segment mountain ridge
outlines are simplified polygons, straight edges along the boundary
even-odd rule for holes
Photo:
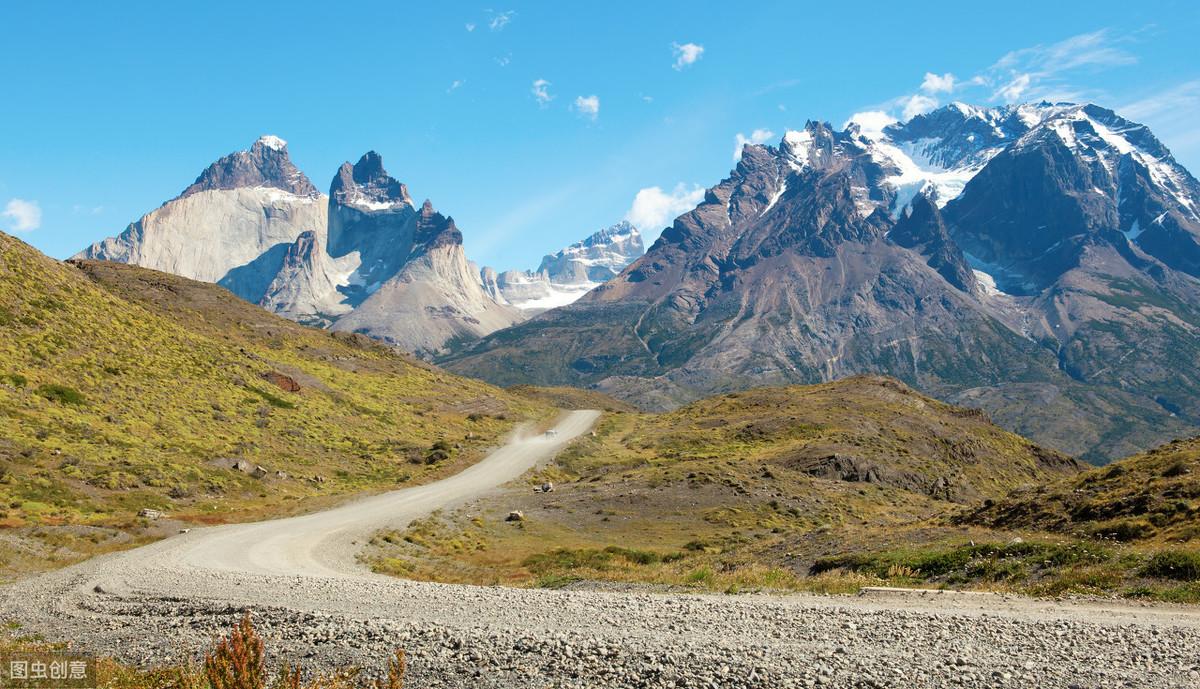
[[[1100,461],[1157,444],[1200,425],[1200,410],[1191,401],[1200,390],[1193,366],[1182,364],[1195,349],[1195,309],[1200,287],[1187,266],[1156,249],[1155,241],[1174,235],[1184,257],[1200,232],[1192,219],[1194,179],[1168,156],[1150,133],[1097,106],[1040,103],[992,109],[956,105],[872,132],[853,122],[840,132],[819,121],[785,133],[777,146],[747,145],[732,175],[708,190],[699,206],[677,218],[640,260],[576,303],[460,348],[440,360],[451,369],[508,385],[517,371],[540,384],[589,386],[655,408],[668,408],[703,395],[757,385],[819,382],[857,373],[887,374],[946,399],[983,406],[1005,425],[1052,447]],[[1045,253],[1029,257],[995,223],[1008,223],[1030,233],[1042,231],[1022,215],[1025,209],[1046,209],[1055,239],[1038,236]],[[1049,424],[1027,406],[1049,394],[1063,417]],[[1135,236],[1121,218],[1147,225],[1157,220],[1172,229]],[[1122,358],[1139,362],[1132,372],[1105,365]],[[1136,339],[1148,340],[1143,355],[1129,348]],[[971,218],[993,218],[986,233]],[[935,125],[949,133],[931,137]]]

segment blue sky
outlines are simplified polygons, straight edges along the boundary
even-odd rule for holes
[[[986,105],[1045,98],[1095,101],[1150,125],[1188,168],[1200,173],[1200,8],[1193,2],[988,3],[851,3],[769,2],[443,3],[361,2],[204,3],[4,3],[0,8],[0,72],[5,97],[0,112],[0,227],[60,259],[124,226],[178,193],[210,162],[268,132],[287,139],[293,160],[324,190],[340,163],[375,148],[392,175],[407,183],[413,196],[455,217],[473,260],[503,269],[535,266],[541,255],[629,215],[647,225],[663,225],[730,170],[737,140],[777,139],[812,118],[840,125],[858,111],[886,111],[896,118],[957,99]]]

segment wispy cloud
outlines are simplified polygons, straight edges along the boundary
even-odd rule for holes
[[[1195,119],[1195,111],[1200,109],[1200,80],[1192,80],[1178,85],[1170,89],[1154,95],[1128,104],[1120,108],[1122,114],[1135,120],[1175,114],[1185,115],[1190,119]]]
[[[492,16],[488,22],[488,26],[491,31],[502,31],[511,21],[515,15],[515,11],[511,10],[496,12],[490,9],[486,11]]]
[[[493,58],[497,65],[501,67],[505,67],[511,63],[511,53],[502,56]]]
[[[1003,56],[987,70],[972,81],[992,88],[991,100],[1002,102],[1013,102],[1048,96],[1056,93],[1075,92],[1067,84],[1067,78],[1071,73],[1081,71],[1096,71],[1137,63],[1137,58],[1122,47],[1129,39],[1113,34],[1108,28],[1077,35],[1052,44],[1043,44],[1011,51]]]
[[[1200,109],[1200,79],[1183,82],[1161,92],[1116,108],[1121,115],[1150,126],[1158,136],[1167,141],[1176,154],[1184,153],[1200,155],[1200,121],[1195,115]]]
[[[539,78],[533,82],[531,92],[540,107],[546,107],[555,96],[548,91],[552,83],[547,80]]]
[[[775,135],[771,130],[760,128],[752,131],[749,137],[740,132],[735,135],[735,145],[732,158],[734,162],[738,162],[742,156],[743,149],[746,144],[762,144],[772,139]]]
[[[465,84],[465,80],[454,80],[451,84],[447,89],[446,93],[452,93],[460,88]]]
[[[593,121],[597,120],[600,109],[600,101],[598,96],[593,95],[587,96],[578,96],[574,101],[572,106],[575,111],[581,115]]]
[[[41,226],[42,212],[37,201],[33,201],[14,198],[8,201],[0,216],[9,220],[5,224],[8,230],[15,233],[27,232],[35,230]]]
[[[474,23],[469,22],[465,24],[465,30],[468,32],[472,32],[476,29],[476,24]]]
[[[680,71],[687,67],[692,65],[700,59],[706,49],[701,45],[689,42],[683,44],[673,43],[672,48],[675,58],[673,69]]]
[[[949,72],[927,71],[917,88],[908,93],[869,107],[851,117],[851,121],[858,119],[874,123],[884,118],[907,120],[940,107],[942,97],[952,94],[968,93],[981,100],[1003,103],[1011,103],[1042,99],[1054,101],[1077,101],[1097,98],[1097,94],[1071,85],[1072,77],[1136,63],[1138,58],[1126,49],[1134,39],[1134,35],[1117,35],[1107,28],[1073,36],[1054,43],[1037,45],[1009,51],[980,73],[964,80]]]
[[[802,79],[795,78],[783,80],[769,84],[758,89],[750,93],[754,97],[760,97],[777,91],[790,89],[803,83]]]
[[[630,208],[624,218],[641,230],[648,242],[652,242],[676,217],[696,207],[704,198],[705,190],[697,185],[687,185],[681,182],[670,191],[665,191],[659,186],[643,188],[637,192]]]

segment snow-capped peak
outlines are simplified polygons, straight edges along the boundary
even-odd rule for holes
[[[275,151],[282,151],[287,147],[287,142],[281,138],[273,135],[264,135],[255,142]]]

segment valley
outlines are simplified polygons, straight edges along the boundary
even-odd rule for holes
[[[1200,190],[1193,18],[1180,8],[961,7],[898,9],[762,1],[752,6],[361,3],[352,8],[266,1],[221,7],[1,6],[0,62],[12,76],[0,170],[0,686],[13,689],[1176,689],[1200,688]],[[60,685],[47,653],[84,660],[85,680]],[[1114,25],[1054,36],[1099,15]]]

